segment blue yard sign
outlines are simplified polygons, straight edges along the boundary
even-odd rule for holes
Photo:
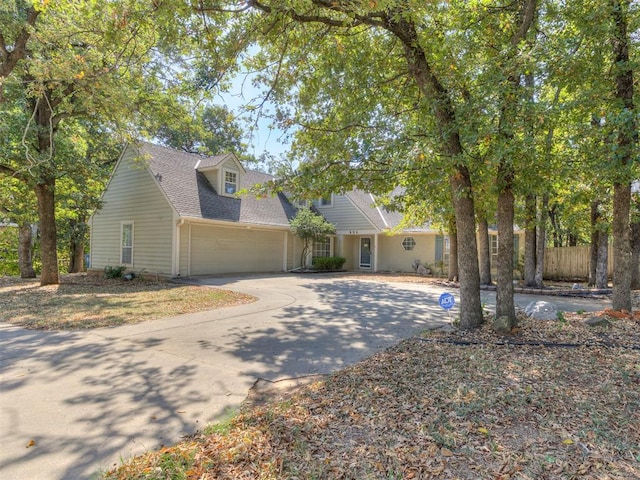
[[[439,298],[439,302],[440,306],[446,310],[450,310],[455,304],[455,299],[453,295],[449,293],[443,293]]]

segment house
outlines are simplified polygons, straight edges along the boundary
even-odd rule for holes
[[[139,146],[128,145],[119,159],[102,198],[103,207],[91,217],[91,269],[101,270],[108,266],[123,265],[134,271],[161,277],[181,277],[209,274],[272,272],[287,271],[299,266],[303,243],[289,232],[289,222],[298,211],[283,193],[262,199],[240,191],[273,178],[269,175],[244,169],[233,154],[206,157],[145,143]],[[403,215],[377,207],[371,193],[355,190],[341,194],[332,194],[313,202],[317,210],[336,227],[336,234],[326,242],[315,242],[311,253],[313,257],[334,255],[346,257],[346,270],[412,272],[415,259],[439,271],[448,263],[448,238],[429,226],[396,231]]]
[[[269,175],[244,169],[235,156],[230,154],[206,158],[172,149],[144,143],[138,147],[129,145],[120,156],[102,198],[103,207],[90,218],[91,237],[90,244],[92,270],[101,270],[105,267],[123,265],[134,271],[161,277],[173,277],[212,274],[252,272],[275,272],[292,269],[301,250],[300,241],[289,232],[289,221],[297,211],[282,193],[262,200],[250,195],[235,196],[242,189],[270,179]]]
[[[376,199],[372,194],[359,190],[353,190],[340,195],[332,194],[313,202],[314,207],[336,228],[336,234],[331,240],[330,250],[333,254],[347,258],[345,269],[350,270],[393,271],[414,271],[412,266],[415,260],[431,265],[444,258],[444,237],[436,230],[426,227],[404,230],[400,233],[393,233],[402,220],[402,214],[390,211],[375,205]],[[319,247],[316,243],[313,248],[316,256]]]
[[[345,268],[349,270],[361,270],[403,272],[413,271],[413,265],[416,260],[431,268],[435,274],[448,271],[449,251],[449,237],[440,231],[429,226],[398,229],[403,218],[401,213],[389,211],[377,205],[375,197],[370,193],[359,190],[354,190],[341,195],[329,195],[312,203],[316,209],[330,222],[336,227],[336,233],[327,250],[346,258]],[[497,229],[490,228],[489,232],[492,264],[496,265],[498,246]],[[516,252],[520,252],[520,236],[525,233],[518,229],[514,238],[514,247]],[[314,256],[323,249],[316,244],[314,248]]]

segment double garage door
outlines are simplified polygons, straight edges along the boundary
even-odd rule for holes
[[[283,260],[286,232],[241,228],[232,228],[192,225],[190,231],[190,269],[191,275],[260,272],[275,272],[283,270]]]

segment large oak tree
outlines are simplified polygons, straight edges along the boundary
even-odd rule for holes
[[[82,119],[104,126],[113,133],[131,133],[136,117],[143,108],[153,109],[155,115],[162,116],[162,102],[155,102],[157,93],[172,87],[166,68],[159,65],[162,58],[157,48],[161,43],[159,31],[164,27],[161,38],[175,50],[179,48],[178,35],[171,35],[176,6],[166,7],[160,2],[151,3],[137,0],[126,0],[104,3],[64,1],[32,3],[26,0],[14,0],[4,3],[0,13],[3,23],[0,39],[0,87],[2,91],[1,113],[5,119],[10,114],[14,120],[9,140],[3,144],[0,159],[0,173],[22,181],[36,194],[42,265],[41,284],[58,284],[56,205],[56,184],[59,179],[80,172],[83,155],[66,154],[73,150],[61,148],[58,138],[64,123]]]

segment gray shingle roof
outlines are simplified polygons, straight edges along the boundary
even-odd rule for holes
[[[248,194],[235,198],[219,195],[204,175],[196,169],[216,166],[229,158],[230,154],[206,158],[174,149],[147,143],[143,143],[138,149],[148,163],[149,168],[169,201],[181,217],[187,217],[274,226],[289,226],[289,220],[295,216],[296,209],[283,194],[260,199]],[[272,176],[264,173],[247,170],[241,175],[240,189],[242,189],[271,180]]]
[[[204,169],[217,166],[222,163],[226,160],[232,157],[232,154],[223,154],[210,157],[201,157],[198,159],[197,166],[198,169]]]

